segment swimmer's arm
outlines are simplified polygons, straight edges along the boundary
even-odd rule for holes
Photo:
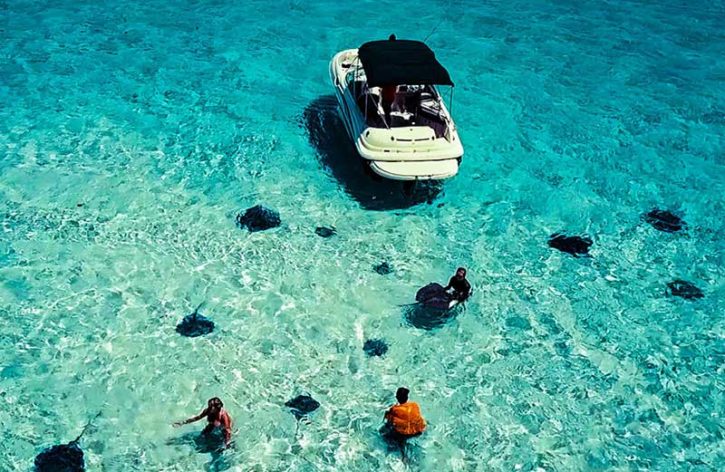
[[[182,421],[176,422],[175,421],[174,426],[179,426],[195,422],[203,418],[208,415],[208,410],[205,408],[200,414]]]
[[[222,425],[225,444],[228,447],[231,441],[231,419],[227,413],[226,415],[222,416],[221,421],[221,425]]]

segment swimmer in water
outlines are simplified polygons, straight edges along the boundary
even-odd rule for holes
[[[456,273],[449,281],[448,285],[443,289],[447,291],[453,288],[452,298],[461,302],[465,301],[469,297],[471,290],[471,285],[466,279],[466,269],[462,267],[458,267]]]
[[[223,403],[217,396],[208,400],[208,404],[206,408],[202,410],[200,414],[182,421],[175,422],[172,426],[177,427],[197,421],[205,417],[207,418],[208,423],[201,434],[207,435],[213,432],[217,428],[222,428],[225,443],[225,447],[228,447],[231,441],[231,430],[232,422],[231,418],[227,412],[223,407]]]

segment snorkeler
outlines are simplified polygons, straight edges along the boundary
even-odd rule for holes
[[[231,441],[231,430],[232,422],[231,418],[227,412],[223,407],[223,403],[217,396],[208,400],[208,404],[206,408],[202,410],[200,414],[185,420],[173,423],[174,428],[197,421],[207,416],[208,423],[201,434],[208,435],[216,428],[221,427],[223,432],[225,447],[228,447]]]
[[[449,281],[448,285],[443,289],[446,291],[453,289],[452,298],[461,302],[465,301],[469,297],[471,290],[471,285],[466,279],[466,269],[460,266],[453,277]]]
[[[426,423],[421,414],[420,409],[417,403],[408,401],[409,390],[403,387],[399,387],[396,393],[396,397],[398,404],[394,405],[385,413],[384,418],[386,422],[382,432],[385,437],[400,443],[404,443],[407,439],[418,436],[423,433],[426,427]]]

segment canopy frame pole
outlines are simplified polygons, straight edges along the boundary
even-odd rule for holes
[[[450,88],[449,107],[449,113],[452,117],[453,95],[454,88],[452,85]]]
[[[365,125],[368,126],[368,117],[369,93],[369,86],[368,86],[366,91],[365,98],[365,108],[364,113],[365,113],[364,117]]]
[[[359,65],[359,57],[356,57],[355,62],[355,68],[353,72],[353,97],[356,101],[357,99],[357,88],[356,84],[357,80]]]
[[[383,113],[382,120],[386,127],[386,129],[390,129],[391,128],[386,119],[384,107],[383,108]],[[381,85],[380,88],[380,102],[381,106],[384,99],[383,94],[383,89]],[[380,109],[376,110],[379,115],[379,110]],[[392,103],[391,106],[392,108]],[[392,122],[392,117],[391,120]]]

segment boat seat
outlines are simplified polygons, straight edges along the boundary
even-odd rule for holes
[[[379,114],[383,112],[379,107],[379,102],[373,94],[364,94],[357,97],[357,103],[359,108],[364,114],[366,109],[365,106],[365,97],[368,101],[367,114],[365,117],[367,123],[373,126],[381,126],[381,119]]]

